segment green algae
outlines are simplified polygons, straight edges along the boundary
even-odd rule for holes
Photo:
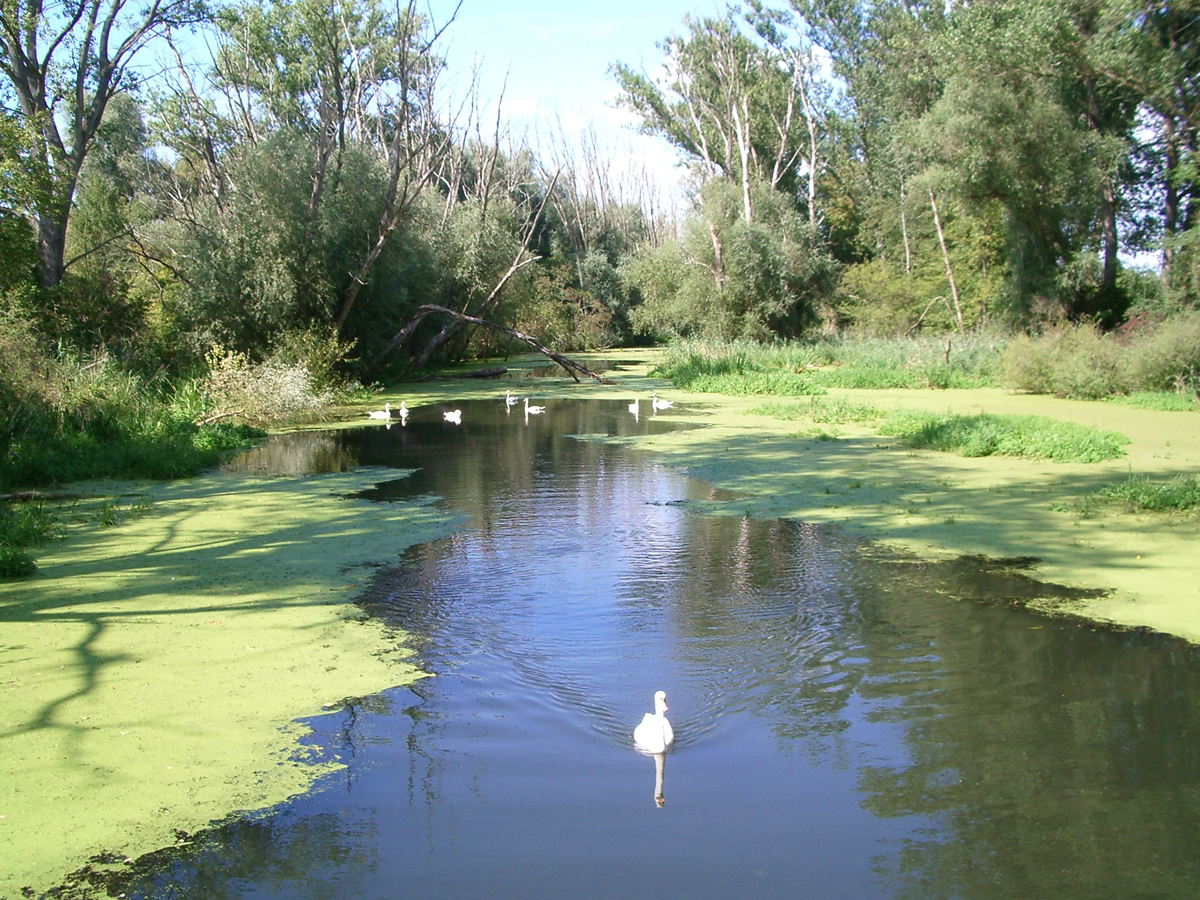
[[[152,502],[114,527],[77,526],[63,543],[42,555],[39,575],[22,582],[3,582],[0,616],[0,896],[17,896],[26,885],[44,891],[101,850],[132,857],[174,843],[174,830],[192,831],[235,810],[263,809],[306,789],[337,761],[314,762],[300,741],[307,732],[296,720],[419,677],[400,635],[363,616],[351,602],[372,566],[394,562],[406,547],[445,534],[455,523],[445,511],[423,504],[374,504],[345,497],[397,472],[362,470],[344,475],[267,479],[215,476],[137,487]],[[127,486],[101,486],[96,492],[127,493]]]

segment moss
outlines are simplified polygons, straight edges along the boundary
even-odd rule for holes
[[[407,660],[402,637],[361,616],[352,602],[371,563],[395,562],[403,548],[445,534],[453,522],[437,507],[346,500],[344,496],[386,476],[367,471],[347,475],[263,480],[216,476],[137,488],[154,501],[110,528],[76,524],[65,541],[43,555],[36,578],[4,584],[0,616],[5,638],[0,656],[0,838],[4,844],[0,896],[18,896],[25,885],[46,889],[102,849],[133,856],[172,843],[172,829],[193,830],[234,810],[265,808],[301,791],[337,762],[309,763],[299,742],[306,731],[295,720],[411,680],[421,675]],[[109,485],[94,490],[112,495],[130,491]]]

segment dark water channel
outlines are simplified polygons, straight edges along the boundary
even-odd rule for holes
[[[422,664],[434,677],[313,720],[313,743],[348,765],[314,791],[261,818],[231,820],[180,848],[143,858],[119,888],[129,897],[448,897],[1127,898],[1200,897],[1200,652],[1165,636],[1107,631],[1022,610],[1024,598],[1072,595],[1010,565],[977,560],[932,564],[893,555],[833,530],[793,522],[704,515],[676,501],[729,499],[627,447],[569,435],[630,435],[669,426],[669,415],[634,422],[621,402],[551,402],[550,414],[526,420],[496,404],[461,404],[463,425],[444,424],[438,408],[417,411],[407,425],[280,438],[242,459],[241,468],[307,472],[363,464],[420,469],[367,493],[377,501],[435,494],[470,521],[453,536],[415,549],[376,578],[363,605],[416,636]],[[656,761],[634,750],[631,733],[658,689],[666,690],[678,741],[661,767],[663,806],[656,805]]]

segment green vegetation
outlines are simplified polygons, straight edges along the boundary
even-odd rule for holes
[[[15,503],[7,501],[0,501],[0,578],[22,577],[32,574],[37,569],[29,548],[40,546],[62,534],[58,518],[44,502]]]
[[[932,449],[969,457],[996,455],[1067,462],[1093,463],[1120,457],[1129,438],[1117,433],[1038,416],[941,414],[898,410],[888,413],[873,405],[843,400],[814,399],[808,403],[770,403],[751,409],[751,413],[789,420],[805,418],[815,423],[830,424],[858,423],[874,425],[879,434],[897,437],[913,449]]]
[[[1130,511],[1186,511],[1200,506],[1200,487],[1195,476],[1180,475],[1165,481],[1154,481],[1142,475],[1131,475],[1126,482],[1103,488],[1097,494],[1104,500],[1121,503]]]
[[[997,415],[965,415],[897,412],[889,415],[878,427],[879,434],[899,437],[908,445],[916,449],[933,449],[970,457],[997,455],[1066,462],[1093,463],[1122,456],[1129,439],[1118,433],[1037,416]]]
[[[821,394],[828,388],[965,388],[991,385],[998,367],[1000,342],[971,334],[951,338],[831,339],[812,342],[787,342],[764,344],[743,340],[726,342],[676,341],[669,345],[666,360],[653,371],[682,389],[738,395],[759,394],[794,396]]]
[[[1127,395],[1110,396],[1108,399],[1113,402],[1138,408],[1162,411],[1191,411],[1200,410],[1200,396],[1160,391],[1158,392],[1138,392]]]
[[[1095,399],[1116,395],[1171,392],[1188,401],[1195,396],[1200,383],[1200,311],[1190,311],[1153,325],[1148,324],[1127,335],[1102,332],[1090,324],[1060,326],[1036,337],[1019,336],[1006,347],[1001,361],[1005,386],[1032,393],[1048,393],[1083,399]]]

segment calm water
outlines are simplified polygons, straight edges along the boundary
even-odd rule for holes
[[[455,536],[411,550],[395,568],[381,569],[363,602],[371,612],[412,633],[430,678],[312,720],[314,745],[348,765],[313,792],[263,817],[231,820],[181,848],[145,857],[118,887],[130,897],[510,897],[1067,898],[1200,897],[1200,652],[1163,636],[1111,632],[1024,612],[1023,598],[1071,593],[1034,581],[1016,567],[974,559],[933,565],[888,554],[832,530],[800,523],[700,515],[676,501],[729,499],[633,450],[577,436],[635,434],[669,426],[669,415],[634,422],[620,402],[552,402],[549,415],[525,420],[499,403],[462,404],[463,426],[442,423],[439,408],[417,411],[407,425],[280,438],[240,460],[241,469],[299,472],[368,464],[420,469],[367,493],[378,501],[435,495],[470,519]],[[634,750],[631,733],[658,689],[666,690],[678,741],[661,765]]]

